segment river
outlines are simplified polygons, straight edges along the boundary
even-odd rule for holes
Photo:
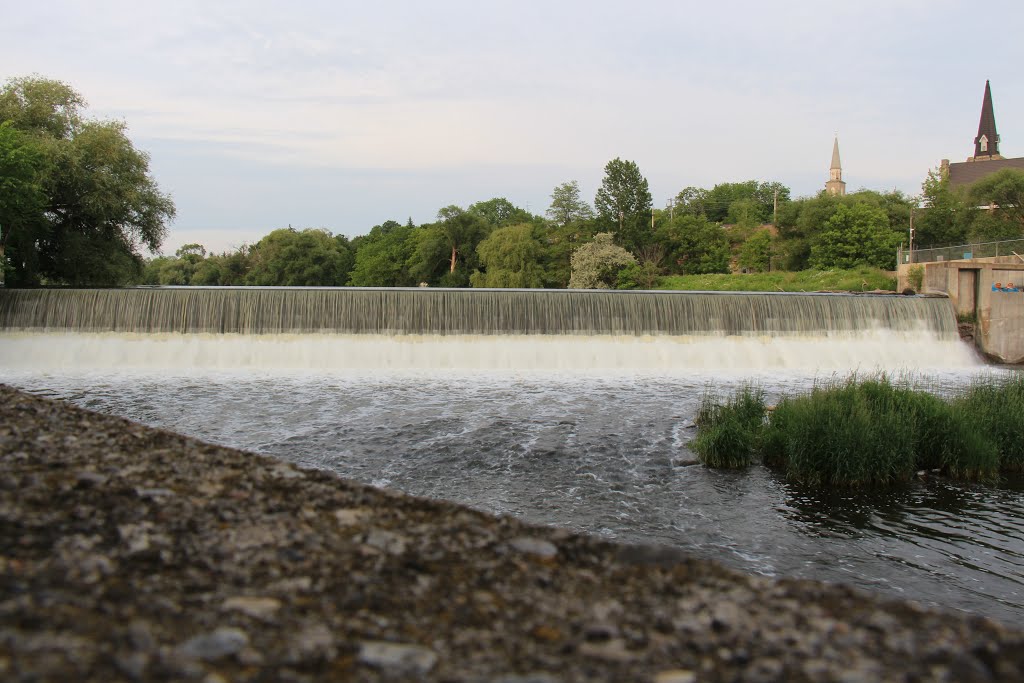
[[[757,360],[757,340],[746,340],[746,362],[658,364],[636,360],[650,345],[619,352],[636,362],[594,369],[594,347],[578,340],[576,352],[560,352],[559,360],[591,358],[585,363],[549,366],[532,350],[540,368],[522,372],[523,359],[482,370],[471,339],[462,352],[448,352],[447,368],[436,358],[423,367],[415,349],[405,359],[357,369],[367,358],[336,363],[309,363],[294,339],[276,349],[278,364],[212,342],[201,352],[168,352],[134,363],[122,337],[91,337],[73,353],[66,338],[39,343],[39,337],[8,335],[0,342],[0,382],[221,444],[257,451],[364,482],[623,541],[669,544],[746,571],[838,582],[936,607],[968,611],[1016,625],[1024,622],[1024,481],[1012,478],[995,487],[958,484],[930,476],[888,492],[834,493],[798,487],[759,465],[742,472],[713,471],[691,463],[692,421],[702,394],[709,389],[725,392],[752,380],[767,391],[770,401],[854,370],[866,374],[873,369],[822,352],[810,363],[807,349],[792,351],[803,367],[789,367],[773,347],[770,361]],[[934,359],[936,367],[913,367],[913,376],[938,393],[953,391],[978,376],[1008,372],[979,365],[969,354],[947,356],[923,346],[910,355]]]

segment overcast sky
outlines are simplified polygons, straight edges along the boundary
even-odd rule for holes
[[[196,241],[218,251],[253,242],[276,227],[321,227],[353,237],[388,219],[431,222],[440,208],[502,196],[535,213],[544,213],[554,186],[574,178],[591,201],[609,159],[633,159],[647,178],[657,207],[686,186],[752,179],[781,181],[797,196],[814,195],[827,181],[833,134],[838,133],[847,188],[896,189],[916,195],[927,172],[945,158],[960,162],[972,153],[986,78],[991,80],[1003,155],[1024,157],[1024,45],[1017,35],[1024,24],[1024,3],[929,0],[863,0],[855,3],[702,1],[485,1],[378,2],[316,1],[270,2],[47,1],[21,4],[0,23],[2,78],[35,74],[66,81],[86,97],[92,116],[126,120],[133,142],[151,155],[151,171],[179,208],[163,251]]]

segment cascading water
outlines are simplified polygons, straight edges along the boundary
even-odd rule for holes
[[[958,339],[952,307],[946,299],[871,295],[686,292],[612,292],[606,291],[305,288],[142,288],[105,290],[0,290],[0,362],[29,367],[67,367],[82,363],[97,367],[150,367],[359,369],[638,370],[755,370],[769,368],[837,371],[864,368],[943,368],[975,365],[975,355]]]

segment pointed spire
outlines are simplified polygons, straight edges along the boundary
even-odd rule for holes
[[[998,146],[999,138],[996,129],[990,84],[987,79],[985,89],[983,103],[979,125],[978,134],[975,140],[975,157],[999,156]]]
[[[845,189],[846,184],[842,179],[842,173],[838,142],[838,135],[836,134],[834,141],[830,171],[829,176],[829,180],[825,185],[826,191],[833,196],[843,196],[847,193]]]

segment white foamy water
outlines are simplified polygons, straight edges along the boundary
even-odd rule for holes
[[[47,371],[103,369],[170,370],[287,370],[340,371],[385,369],[412,371],[456,370],[465,371],[606,371],[679,372],[698,371],[751,372],[781,370],[824,372],[876,370],[940,371],[981,366],[980,360],[969,346],[958,340],[939,339],[929,331],[906,332],[878,329],[855,333],[835,333],[825,336],[610,336],[534,335],[355,335],[321,334],[293,335],[81,333],[0,333],[0,368]]]

